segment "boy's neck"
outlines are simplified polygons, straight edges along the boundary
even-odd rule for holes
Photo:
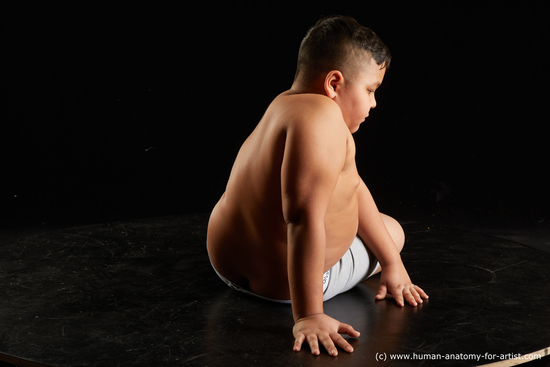
[[[326,95],[323,85],[323,81],[321,80],[313,82],[305,83],[299,79],[296,79],[290,88],[289,92],[293,94],[317,94]]]

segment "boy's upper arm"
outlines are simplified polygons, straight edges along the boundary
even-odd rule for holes
[[[341,171],[345,162],[346,152],[347,131],[339,108],[329,100],[324,101],[314,101],[313,106],[309,105],[302,109],[288,122],[281,176],[283,212],[284,217],[287,223],[296,223],[305,219],[324,218],[326,210]]]

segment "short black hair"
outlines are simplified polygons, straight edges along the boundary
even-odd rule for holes
[[[296,76],[303,73],[302,77],[306,80],[311,80],[326,72],[333,70],[342,70],[345,64],[353,63],[352,68],[359,62],[364,62],[364,57],[365,51],[373,58],[376,63],[382,67],[388,68],[391,61],[391,55],[388,48],[376,34],[369,28],[361,25],[353,18],[345,16],[336,15],[321,19],[308,31],[300,46]]]

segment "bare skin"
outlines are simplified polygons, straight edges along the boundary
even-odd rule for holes
[[[355,145],[352,135],[376,105],[374,91],[382,82],[386,70],[369,58],[362,69],[351,78],[346,79],[340,71],[334,70],[313,82],[306,83],[298,77],[290,90],[279,95],[271,104],[260,122],[241,148],[236,159],[224,194],[212,212],[208,228],[207,242],[209,255],[214,266],[221,275],[259,295],[274,299],[291,299],[295,324],[293,331],[295,339],[294,350],[299,351],[304,341],[308,343],[313,354],[320,354],[320,343],[333,356],[338,354],[337,346],[349,352],[354,350],[340,334],[358,337],[359,333],[350,326],[325,315],[323,309],[322,274],[336,264],[348,249],[357,234],[380,263],[382,271],[377,299],[383,299],[390,293],[400,307],[407,302],[414,307],[428,297],[424,291],[412,283],[399,255],[404,242],[403,230],[394,219],[380,214],[368,189],[358,174],[355,162]]]

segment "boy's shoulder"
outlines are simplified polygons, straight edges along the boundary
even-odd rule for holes
[[[279,127],[288,132],[292,132],[291,136],[298,137],[300,136],[305,137],[309,140],[314,139],[318,139],[322,140],[327,139],[346,142],[350,133],[338,104],[328,97],[318,94],[283,94],[276,98],[270,107],[271,111],[268,115],[272,117],[267,120],[275,121]]]

